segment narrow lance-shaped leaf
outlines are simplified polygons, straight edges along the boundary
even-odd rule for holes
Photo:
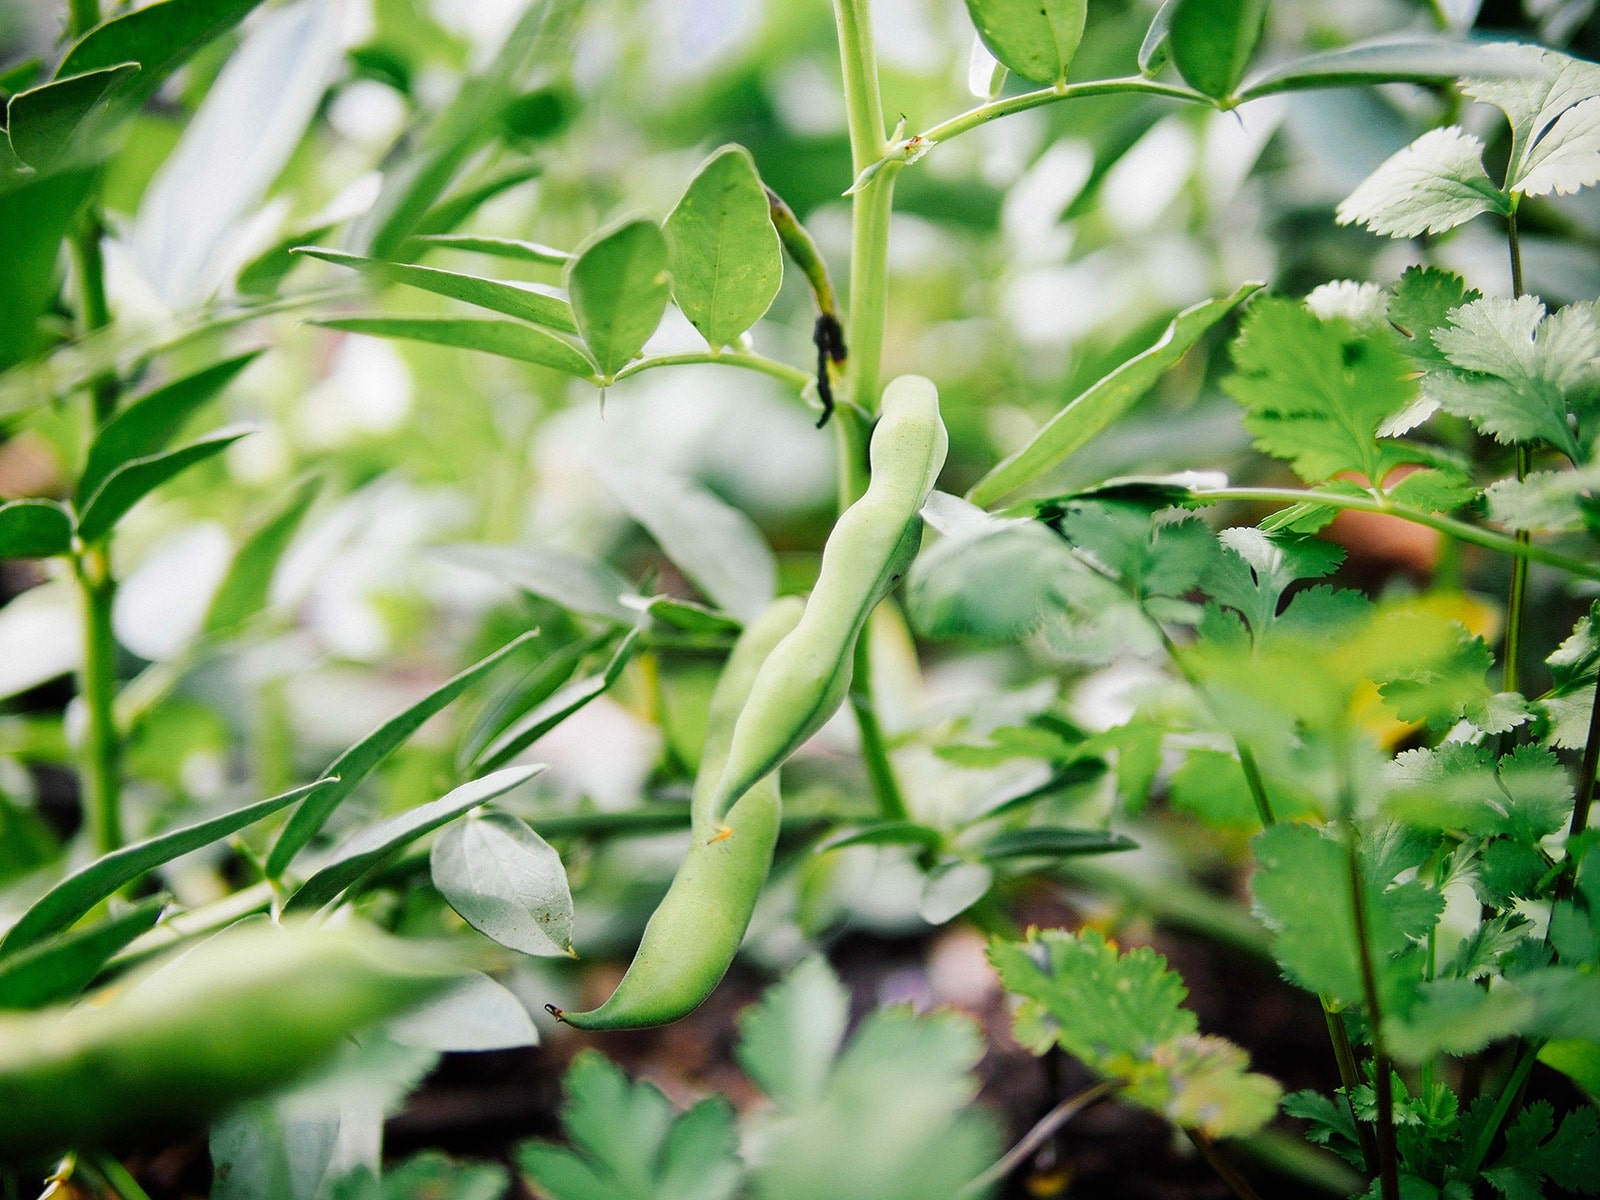
[[[224,360],[164,385],[127,405],[100,429],[90,447],[77,486],[77,495],[85,500],[92,497],[114,471],[136,459],[148,457],[167,447],[189,417],[222,392],[262,351],[256,350]]]
[[[269,854],[266,865],[267,874],[276,879],[295,856],[313,838],[333,812],[389,753],[396,749],[423,724],[537,634],[532,632],[523,635],[454,677],[340,755],[326,773],[337,777],[334,783],[314,793],[294,812]]]
[[[1260,40],[1268,5],[1266,0],[1178,0],[1171,13],[1168,42],[1172,57],[1184,79],[1201,92],[1220,99],[1230,97],[1242,78]]]
[[[359,334],[413,340],[486,353],[545,366],[582,378],[593,377],[593,365],[584,353],[562,338],[535,326],[499,320],[404,317],[351,317],[320,320],[313,323],[327,328]]]
[[[557,852],[527,824],[510,813],[492,812],[451,826],[435,841],[430,859],[432,881],[454,910],[474,928],[501,945],[532,955],[571,954],[573,907],[566,875]]]
[[[567,281],[579,327],[603,377],[610,377],[634,358],[659,325],[670,294],[667,282],[668,254],[666,239],[653,221],[637,218],[605,232],[584,246],[568,268]]]
[[[780,239],[772,223],[768,199],[748,150],[728,145],[715,153],[702,167],[667,220],[665,230],[670,248],[673,294],[684,313],[714,349],[733,344],[766,312],[776,295],[783,274]]]
[[[70,48],[55,73],[57,80],[127,62],[137,62],[141,68],[135,92],[126,98],[131,107],[154,93],[164,79],[201,47],[241,21],[262,0],[166,0],[120,15],[91,29]]]
[[[323,248],[299,247],[293,252],[362,272],[378,283],[395,282],[567,333],[577,331],[571,306],[564,298],[534,288],[442,269],[370,258]]]
[[[1019,450],[996,466],[970,489],[966,499],[984,506],[1038,479],[1124,415],[1210,328],[1263,285],[1248,282],[1228,297],[1202,302],[1179,313],[1153,345],[1136,355],[1073,400]]]
[[[124,912],[79,931],[58,934],[5,959],[0,965],[0,1009],[30,1009],[73,998],[91,982],[112,956],[154,925],[169,901],[162,895],[142,901]]]
[[[207,635],[215,635],[233,628],[266,606],[275,569],[320,490],[322,480],[314,478],[303,483],[286,503],[248,536],[236,555],[208,608],[202,628]]]
[[[213,843],[300,800],[311,798],[339,781],[327,777],[310,784],[211,819],[164,833],[107,854],[68,876],[35,901],[0,941],[0,958],[8,957],[71,925],[116,891],[147,872],[186,853]]]
[[[114,66],[56,80],[13,96],[7,104],[7,131],[15,158],[40,171],[48,171],[66,161],[93,155],[95,136],[114,96],[140,71],[138,62],[125,62]]]
[[[1000,63],[1024,78],[1046,84],[1063,81],[1083,36],[1086,20],[1087,0],[966,0],[969,14],[983,42]]]
[[[285,907],[286,912],[315,909],[330,902],[394,852],[478,806],[522,784],[545,769],[544,765],[508,768],[457,787],[442,798],[397,815],[355,835],[335,851],[330,860],[315,872],[290,898]]]
[[[1237,93],[1240,102],[1288,91],[1400,82],[1450,82],[1466,76],[1516,77],[1536,73],[1537,67],[1530,64],[1525,47],[1511,43],[1493,43],[1441,36],[1386,38],[1291,60],[1257,75]]]
[[[0,504],[0,558],[37,558],[66,554],[71,550],[72,527],[70,516],[61,505],[47,499],[25,499]]]
[[[572,253],[538,243],[515,239],[465,234],[418,234],[410,241],[424,248],[450,249],[485,254],[547,265],[563,266],[575,257]]]
[[[133,460],[114,470],[81,509],[77,533],[84,542],[93,542],[108,534],[115,525],[136,503],[158,487],[190,467],[215,456],[253,430],[236,428],[220,430],[176,450]]]

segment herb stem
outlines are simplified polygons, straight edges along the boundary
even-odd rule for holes
[[[1231,500],[1323,505],[1328,507],[1389,515],[1427,527],[1464,542],[1511,556],[1555,567],[1584,578],[1600,580],[1600,562],[1583,560],[1444,516],[1398,504],[1389,499],[1366,495],[1327,493],[1301,489],[1260,487],[1225,488],[1198,490],[1191,493],[1196,500],[1209,501]]]
[[[931,143],[945,141],[1006,115],[1070,99],[1104,95],[1133,94],[1158,96],[1211,106],[1214,100],[1190,88],[1145,79],[1141,75],[1052,86],[984,103],[924,130],[919,136]],[[867,164],[857,163],[858,174]]]
[[[1355,1055],[1342,1016],[1332,1006],[1327,997],[1319,997],[1341,1080],[1345,1090],[1345,1103],[1357,1132],[1364,1163],[1369,1174],[1377,1169],[1377,1144],[1372,1131],[1366,1124],[1355,1117],[1351,1099],[1360,1081]]]
[[[1372,1044],[1375,1100],[1377,1128],[1376,1133],[1378,1166],[1383,1200],[1400,1200],[1392,1092],[1392,1069],[1382,1030],[1382,1011],[1370,941],[1364,882],[1359,853],[1359,837],[1354,818],[1354,803],[1346,784],[1344,815],[1352,910],[1362,981],[1363,995]]]
[[[856,641],[852,679],[849,694],[849,701],[859,729],[863,759],[878,802],[881,815],[885,820],[907,820],[911,818],[903,793],[893,772],[886,742],[871,693],[871,618]]]
[[[117,1159],[107,1154],[97,1154],[88,1162],[94,1172],[98,1174],[119,1200],[150,1200],[149,1196],[123,1164]]]
[[[1077,1115],[1120,1088],[1121,1082],[1113,1080],[1103,1080],[1058,1103],[1042,1118],[1003,1156],[968,1184],[961,1194],[961,1200],[980,1196],[1020,1167],[1058,1131]]]
[[[803,370],[756,353],[727,351],[691,351],[679,353],[653,356],[633,362],[617,371],[612,382],[658,367],[707,364],[717,364],[745,369],[765,374],[801,394],[814,383],[813,377]]]
[[[116,590],[105,546],[90,546],[72,560],[81,598],[84,643],[79,688],[88,714],[82,752],[84,808],[98,855],[118,850],[123,843],[120,796],[121,741],[115,714],[117,650],[111,617]]]
[[[1199,1130],[1184,1126],[1184,1132],[1205,1160],[1240,1200],[1261,1200],[1259,1195],[1228,1160],[1221,1154],[1212,1139]]]
[[[1477,1175],[1512,1105],[1520,1096],[1522,1088],[1535,1062],[1543,1042],[1531,1042],[1524,1045],[1510,1075],[1501,1088],[1495,1104],[1476,1141],[1462,1170],[1462,1177],[1471,1179]]]
[[[1513,561],[1508,597],[1503,660],[1503,691],[1520,692],[1520,665],[1523,621],[1526,604],[1529,569],[1527,557],[1519,557]],[[1524,277],[1516,206],[1513,201],[1507,216],[1508,245],[1513,299],[1524,295]],[[1524,443],[1515,447],[1515,471],[1518,482],[1526,480],[1530,467],[1530,451]],[[1515,540],[1525,546],[1530,542],[1530,532],[1516,531]]]
[[[1600,680],[1597,680],[1595,695],[1591,705],[1590,721],[1580,766],[1573,811],[1568,826],[1567,847],[1588,828],[1589,813],[1595,798],[1597,776],[1600,772]],[[1567,899],[1571,894],[1574,883],[1573,863],[1569,861],[1558,877],[1554,888],[1553,899],[1558,902]],[[1600,601],[1591,608],[1590,622],[1600,623]],[[1570,849],[1563,851],[1570,860]]]

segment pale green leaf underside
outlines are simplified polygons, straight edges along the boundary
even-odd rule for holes
[[[1019,76],[1040,83],[1055,83],[1063,80],[1082,39],[1086,21],[1087,0],[967,0],[967,8],[980,38],[997,60]]]
[[[593,377],[593,365],[584,353],[562,338],[534,326],[499,320],[385,317],[352,317],[321,320],[314,323],[324,327],[353,333],[420,341],[455,348],[477,351],[548,367],[582,378]]]
[[[1564,112],[1542,139],[1533,146],[1525,161],[1522,173],[1514,184],[1514,190],[1527,195],[1541,195],[1553,192],[1559,195],[1570,195],[1600,180],[1600,97],[1592,97]]]
[[[1339,224],[1360,223],[1379,235],[1405,237],[1444,232],[1485,211],[1505,211],[1503,200],[1482,166],[1483,143],[1455,125],[1429,131],[1384,162],[1336,210]]]
[[[223,429],[174,450],[131,460],[114,470],[83,507],[78,520],[78,535],[85,542],[93,542],[109,533],[118,521],[139,501],[162,484],[196,464],[219,454],[234,442],[252,432],[248,429]]]
[[[665,224],[670,250],[673,294],[684,314],[714,349],[733,344],[769,309],[783,277],[781,245],[770,216],[769,203],[750,154],[740,146],[727,146],[715,153],[702,167]]]
[[[431,877],[452,908],[474,928],[503,946],[532,955],[555,955],[572,953],[573,904],[566,875],[557,852],[523,821],[509,813],[492,812],[447,828],[434,845],[430,857]]]

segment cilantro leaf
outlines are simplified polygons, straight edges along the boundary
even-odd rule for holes
[[[1600,1192],[1600,1126],[1595,1109],[1586,1107],[1566,1114],[1557,1132],[1552,1107],[1547,1101],[1535,1101],[1520,1111],[1506,1130],[1504,1152],[1484,1173],[1484,1178],[1510,1200],[1543,1196],[1542,1182],[1547,1178],[1558,1187],[1590,1196]]]
[[[1600,113],[1591,101],[1600,94],[1600,66],[1556,52],[1529,48],[1525,53],[1540,70],[1525,76],[1465,81],[1463,91],[1474,98],[1503,109],[1513,127],[1513,145],[1506,190],[1535,196],[1552,191],[1566,195],[1600,179]]]
[[[562,1125],[571,1143],[571,1148],[540,1141],[523,1142],[515,1151],[519,1168],[552,1200],[730,1200],[739,1190],[745,1173],[736,1153],[738,1140],[731,1107],[720,1097],[705,1099],[681,1115],[675,1115],[667,1097],[651,1083],[630,1083],[621,1070],[596,1051],[588,1050],[577,1055],[565,1079],[567,1099],[562,1111]]]
[[[1534,472],[1522,480],[1507,478],[1490,485],[1485,494],[1491,518],[1516,531],[1576,531],[1586,528],[1585,514],[1580,507],[1580,497],[1600,497],[1600,463],[1594,463],[1573,470],[1560,472]]]
[[[1411,365],[1392,340],[1367,333],[1343,317],[1322,321],[1300,304],[1279,297],[1256,302],[1247,315],[1233,350],[1236,371],[1222,386],[1248,410],[1244,423],[1263,452],[1291,461],[1296,473],[1309,483],[1319,483],[1342,471],[1354,471],[1379,485],[1393,467],[1415,459],[1401,445],[1379,445],[1375,433],[1385,420],[1406,407],[1417,395]]]
[[[1412,266],[1405,271],[1394,287],[1387,308],[1387,320],[1405,342],[1406,351],[1421,363],[1431,365],[1445,361],[1442,353],[1434,344],[1431,335],[1433,331],[1446,325],[1450,311],[1480,298],[1480,292],[1468,288],[1460,275],[1438,269]]]
[[[1508,212],[1508,204],[1482,166],[1483,143],[1457,126],[1432,129],[1384,162],[1338,206],[1336,217],[1339,224],[1361,223],[1376,234],[1398,237],[1443,233],[1484,212]]]

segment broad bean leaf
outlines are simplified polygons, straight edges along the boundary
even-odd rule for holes
[[[1154,78],[1171,58],[1169,37],[1172,13],[1177,0],[1163,0],[1144,36],[1137,55],[1137,61],[1140,74],[1147,78]]]
[[[482,972],[473,972],[451,990],[387,1024],[384,1035],[403,1045],[442,1052],[475,1052],[538,1045],[538,1033],[525,1007],[509,989]]]
[[[72,924],[127,883],[180,856],[213,843],[296,802],[314,798],[321,790],[334,786],[336,779],[326,778],[219,816],[163,833],[104,855],[66,877],[33,903],[0,941],[0,958],[12,956]]]
[[[138,62],[140,73],[121,99],[130,107],[136,106],[152,95],[172,72],[206,44],[240,22],[262,0],[164,0],[107,20],[89,31],[70,47],[54,74],[57,80],[130,62]]]
[[[1156,341],[1087,389],[1047,422],[1028,443],[993,468],[969,490],[966,498],[975,505],[987,505],[1034,481],[1065,460],[1124,415],[1211,328],[1263,285],[1248,282],[1229,296],[1196,304],[1176,315]]]
[[[566,875],[557,852],[524,822],[510,813],[490,812],[447,828],[435,842],[429,859],[434,884],[456,912],[474,928],[501,945],[532,955],[572,954],[573,905]]]
[[[140,901],[125,911],[81,929],[55,934],[0,961],[0,1009],[30,1009],[70,1000],[89,985],[111,957],[154,925],[169,901],[163,895]]]
[[[546,768],[542,765],[507,768],[459,786],[441,798],[396,815],[359,832],[336,848],[322,866],[289,897],[284,911],[315,909],[329,903],[401,848],[525,782]]]
[[[714,349],[733,344],[765,313],[775,297],[782,278],[782,252],[764,188],[747,149],[730,145],[719,150],[704,163],[666,222],[665,231],[670,250],[673,295],[684,314]]]
[[[1007,990],[1024,998],[1014,1017],[1016,1037],[1039,1055],[1059,1045],[1098,1074],[1123,1081],[1125,1098],[1164,1115],[1174,1123],[1216,1137],[1253,1133],[1274,1117],[1281,1089],[1270,1078],[1248,1072],[1248,1058],[1241,1049],[1221,1038],[1198,1035],[1195,1015],[1182,1006],[1187,993],[1181,979],[1148,947],[1121,953],[1093,929],[1080,934],[1034,930],[1024,943],[992,942],[989,954]]]
[[[57,293],[55,270],[61,241],[98,175],[94,168],[80,168],[43,176],[6,170],[0,162],[0,229],[6,230],[6,250],[0,257],[0,371],[26,358],[35,348],[35,323]],[[46,403],[37,390],[22,388],[25,400],[9,394],[2,403],[8,413]]]
[[[551,1200],[733,1200],[744,1180],[733,1110],[721,1096],[704,1099],[683,1114],[675,1114],[668,1098],[650,1082],[630,1083],[620,1068],[592,1049],[578,1054],[565,1078],[566,1099],[560,1114],[570,1148],[536,1140],[522,1143],[514,1152],[518,1168]]]
[[[995,861],[1026,857],[1062,858],[1109,853],[1137,849],[1139,843],[1123,835],[1104,830],[1047,825],[1036,825],[999,833],[982,844],[981,853],[986,860]]]
[[[164,449],[182,428],[185,421],[222,391],[262,353],[259,349],[226,359],[155,389],[124,407],[101,427],[90,446],[77,485],[77,494],[83,501],[93,496],[115,471],[137,459],[146,458]]]
[[[757,1193],[768,1200],[841,1200],[861,1196],[898,1200],[958,1194],[994,1158],[998,1140],[990,1119],[973,1105],[978,1083],[972,1073],[983,1049],[972,1022],[952,1012],[915,1016],[908,1007],[881,1009],[869,1015],[848,1045],[841,1047],[848,1010],[847,996],[823,961],[811,958],[798,967],[741,1018],[738,1055],[748,1074],[776,1101],[782,1117],[769,1127],[765,1154],[757,1172]]]
[[[560,336],[535,326],[500,320],[411,317],[370,317],[327,318],[313,323],[327,328],[366,335],[412,340],[486,353],[548,367],[581,378],[592,378],[595,366],[582,351]]]
[[[1455,371],[1435,371],[1424,378],[1424,393],[1447,411],[1466,418],[1502,443],[1545,441],[1578,462],[1586,457],[1568,423],[1568,409],[1586,403],[1593,404],[1600,381],[1600,329],[1589,305],[1573,305],[1547,316],[1545,306],[1533,296],[1512,299],[1494,298],[1476,300],[1450,312],[1450,325],[1434,332],[1434,341]]]
[[[567,284],[581,332],[602,376],[610,378],[637,355],[661,322],[669,297],[667,240],[654,222],[641,217],[602,232],[584,246],[567,268]]]
[[[562,266],[572,261],[573,253],[537,243],[516,239],[464,234],[420,234],[411,239],[412,243],[425,249],[434,247],[486,254],[545,265]]]
[[[275,511],[270,513],[246,538],[235,555],[207,610],[202,629],[205,634],[215,636],[233,630],[266,607],[274,574],[279,563],[320,491],[321,479],[313,478],[304,483]]]
[[[1468,76],[1516,79],[1538,75],[1538,68],[1521,44],[1434,35],[1388,37],[1293,59],[1270,68],[1250,80],[1237,94],[1240,102],[1287,91],[1396,82],[1450,82]]]
[[[92,159],[97,155],[96,137],[106,126],[112,101],[140,71],[138,63],[124,63],[55,80],[12,96],[6,105],[7,133],[15,159],[46,175],[64,165]]]
[[[381,285],[392,281],[566,333],[577,332],[571,304],[564,297],[531,285],[520,285],[442,269],[383,260],[317,247],[300,247],[294,252],[359,271]]]
[[[745,623],[756,618],[769,607],[776,589],[776,562],[760,530],[750,518],[691,480],[666,474],[644,463],[600,463],[595,467],[602,482],[625,511],[651,534],[675,565],[720,608]]]
[[[1220,99],[1231,97],[1244,74],[1260,40],[1268,7],[1267,0],[1177,0],[1171,12],[1168,42],[1172,57],[1182,77],[1203,94]]]
[[[1224,380],[1224,388],[1248,409],[1244,422],[1262,451],[1290,461],[1298,475],[1309,483],[1319,483],[1343,471],[1355,471],[1379,485],[1394,466],[1417,460],[1415,454],[1396,444],[1380,445],[1375,434],[1386,419],[1403,409],[1417,394],[1411,365],[1392,340],[1365,333],[1346,318],[1320,320],[1298,303],[1273,296],[1252,306],[1233,349],[1236,373]]]
[[[537,634],[528,632],[452,678],[341,754],[325,773],[334,781],[309,795],[291,817],[267,856],[266,871],[270,877],[279,877],[297,853],[307,845],[334,811],[377,766],[428,720],[524,645]]]
[[[955,860],[939,865],[926,876],[918,905],[918,916],[931,925],[944,925],[983,899],[993,885],[995,876],[993,868],[985,864]]]
[[[1457,126],[1432,129],[1384,162],[1339,205],[1336,218],[1340,224],[1360,223],[1379,235],[1406,237],[1445,232],[1484,212],[1508,213],[1509,204],[1483,168],[1483,143]]]
[[[481,571],[570,610],[618,625],[633,624],[638,614],[619,600],[633,591],[624,578],[605,562],[544,547],[468,545],[448,546],[437,552],[441,558]]]
[[[126,461],[114,469],[82,505],[77,522],[77,534],[86,543],[94,542],[107,535],[129,510],[149,493],[192,466],[214,457],[251,432],[249,428],[233,428],[220,430],[172,451],[156,453]]]
[[[69,554],[72,544],[72,520],[66,509],[56,502],[45,499],[23,499],[0,504],[0,558],[35,558]]]
[[[1084,33],[1088,0],[967,0],[968,12],[983,43],[1000,63],[1022,78],[1045,84],[1063,82]]]

